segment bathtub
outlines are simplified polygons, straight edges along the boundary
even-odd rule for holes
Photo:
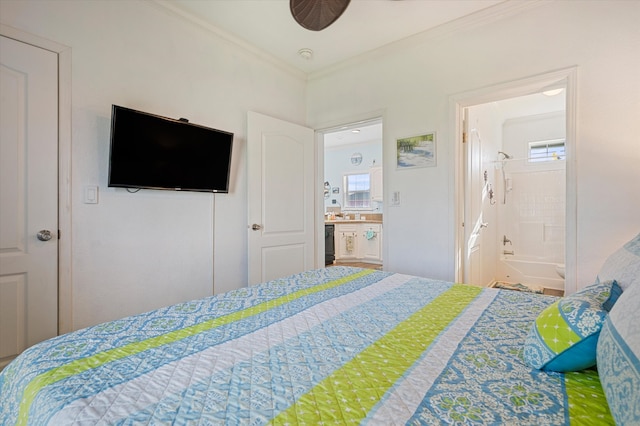
[[[564,279],[559,275],[557,271],[559,263],[551,262],[545,259],[512,255],[504,255],[498,261],[495,280],[511,283],[519,283],[530,286],[540,286],[560,290],[564,290]]]

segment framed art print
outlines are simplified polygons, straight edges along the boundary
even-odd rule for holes
[[[421,135],[397,139],[397,169],[406,169],[422,167],[436,167],[436,136],[435,131]]]

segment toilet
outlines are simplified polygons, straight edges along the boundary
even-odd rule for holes
[[[555,267],[556,272],[560,277],[564,279],[565,277],[565,264],[556,264],[556,269]]]

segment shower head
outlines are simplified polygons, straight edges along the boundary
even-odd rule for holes
[[[504,157],[504,159],[510,159],[514,158],[510,155],[502,151],[498,151],[498,154],[502,154]]]

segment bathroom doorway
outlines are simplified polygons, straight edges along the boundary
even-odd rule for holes
[[[486,286],[499,285],[523,285],[534,291],[546,289],[569,292],[575,287],[574,276],[565,273],[575,262],[575,230],[575,191],[568,189],[575,186],[571,145],[573,141],[573,74],[569,71],[563,75],[554,74],[536,81],[528,81],[520,87],[515,83],[456,101],[462,145],[456,163],[459,191],[462,195],[457,199],[457,209],[462,226],[457,239],[456,280]]]

